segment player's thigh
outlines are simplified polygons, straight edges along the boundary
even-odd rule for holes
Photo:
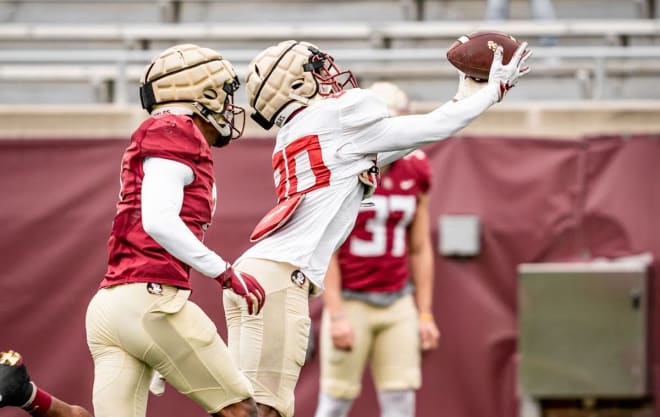
[[[182,393],[194,400],[209,412],[215,412],[229,405],[240,401],[251,396],[251,386],[232,359],[226,346],[218,334],[215,324],[197,305],[187,299],[187,295],[182,295],[186,300],[174,299],[167,303],[157,306],[144,317],[143,324],[153,343],[150,349],[145,353],[144,360],[163,375],[169,383]]]
[[[231,291],[223,291],[223,305],[227,331],[227,344],[231,355],[235,363],[239,364],[241,351],[240,348],[241,333],[244,310],[247,313],[244,299]]]
[[[328,313],[324,311],[321,327],[321,388],[324,393],[335,398],[352,399],[358,396],[361,389],[362,375],[369,357],[373,338],[373,329],[371,321],[373,307],[360,301],[352,300],[343,300],[343,310],[345,315],[350,322],[354,332],[354,345],[350,351],[338,349],[333,344],[331,334],[331,321]]]
[[[301,368],[305,362],[311,321],[309,317],[309,281],[305,279],[301,281],[291,277],[295,269],[289,265],[257,259],[243,259],[234,266],[238,270],[252,275],[260,282],[266,293],[266,301],[259,315],[249,315],[244,301],[237,294],[228,293],[224,300],[229,301],[226,307],[232,352],[237,352],[239,366],[248,378],[253,381],[254,397],[257,402],[274,407],[285,417],[293,414],[293,394]],[[237,307],[241,309],[240,320],[238,320]]]
[[[379,319],[382,329],[374,340],[371,361],[372,374],[377,389],[384,390],[416,389],[420,386],[421,380],[420,366],[421,360],[417,313],[412,296],[408,295],[398,300],[392,305],[381,311]]]
[[[94,365],[93,400],[94,413],[95,417],[133,417],[146,415],[148,388],[152,369],[118,347],[108,346],[95,346],[93,351]]]
[[[124,339],[136,339],[145,340],[146,336],[142,335],[139,325],[134,324],[139,321],[142,306],[145,301],[142,297],[146,294],[146,285],[131,284],[99,290],[89,303],[86,318],[87,343],[94,362],[93,402],[96,416],[103,417],[131,417],[145,415],[146,405],[151,369],[137,357],[131,353],[123,343]]]

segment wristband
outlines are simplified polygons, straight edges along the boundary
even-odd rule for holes
[[[434,317],[432,313],[420,313],[419,316],[419,321],[422,322],[434,322]]]

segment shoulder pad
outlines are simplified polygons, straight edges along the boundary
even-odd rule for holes
[[[412,159],[427,160],[427,156],[426,155],[421,149],[417,149],[412,152],[404,157],[403,159]]]
[[[340,118],[342,126],[350,128],[364,126],[389,117],[388,107],[379,97],[369,90],[357,88],[349,90],[338,99],[340,107]]]
[[[144,129],[141,136],[140,147],[143,154],[150,156],[154,156],[177,160],[194,161],[198,159],[202,152],[203,144],[205,140],[190,118],[186,116],[168,115],[161,116],[152,116],[153,120],[149,123],[143,124],[139,129]]]
[[[416,178],[420,186],[421,190],[425,193],[429,191],[431,184],[432,170],[428,159],[423,151],[418,149],[401,159],[401,162],[406,164],[408,168]]]

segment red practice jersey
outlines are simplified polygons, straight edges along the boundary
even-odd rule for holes
[[[187,165],[193,170],[194,178],[193,182],[184,188],[184,194],[180,217],[197,238],[202,240],[206,229],[210,224],[215,207],[215,188],[211,148],[189,116],[169,115],[151,116],[133,133],[130,144],[124,153],[121,164],[121,187],[120,196],[108,244],[109,252],[108,269],[101,287],[134,282],[154,282],[190,289],[189,278],[190,267],[174,257],[148,235],[143,229],[141,217],[141,189],[143,176],[143,162],[146,157],[155,157],[173,160]]]
[[[342,280],[342,288],[354,291],[367,292],[391,292],[401,290],[409,278],[408,263],[408,239],[409,227],[415,216],[419,194],[427,194],[430,187],[431,175],[430,165],[424,153],[419,150],[393,163],[388,171],[382,175],[377,190],[370,200],[374,205],[362,207],[353,230],[340,249],[338,254]]]

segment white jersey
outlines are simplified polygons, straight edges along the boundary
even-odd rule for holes
[[[290,263],[300,269],[318,289],[322,289],[324,276],[332,254],[344,241],[354,226],[364,194],[364,186],[358,181],[358,174],[376,164],[382,166],[402,157],[422,145],[443,139],[455,133],[497,101],[499,92],[493,87],[487,87],[465,100],[448,103],[428,114],[389,117],[386,105],[370,91],[361,89],[348,90],[320,101],[303,110],[281,128],[277,135],[273,156],[275,186],[280,201],[297,194],[305,194],[304,200],[285,224],[247,250],[240,258],[257,258]]]

